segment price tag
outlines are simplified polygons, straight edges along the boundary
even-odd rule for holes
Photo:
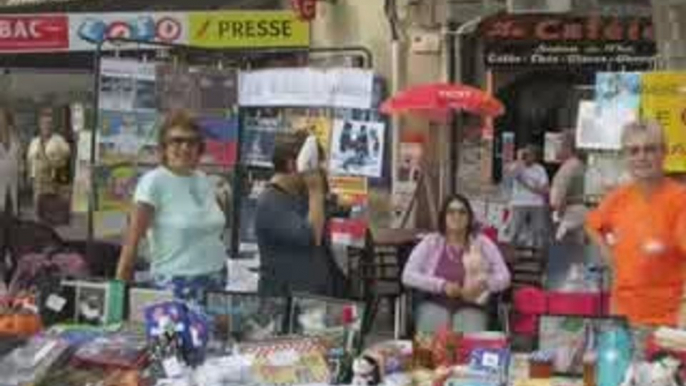
[[[56,312],[61,312],[64,308],[65,304],[66,306],[67,301],[66,299],[60,296],[54,294],[50,294],[46,301],[45,306],[49,309]]]
[[[482,362],[483,366],[496,369],[500,366],[499,365],[500,359],[498,355],[494,353],[489,353],[487,352],[483,354],[482,358]]]

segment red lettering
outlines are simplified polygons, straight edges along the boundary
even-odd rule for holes
[[[535,34],[538,39],[545,40],[556,40],[560,39],[560,26],[561,22],[558,20],[547,20],[541,22],[537,24],[535,30]]]
[[[634,18],[629,25],[627,32],[627,39],[630,40],[635,41],[640,39],[640,22]]]
[[[654,40],[654,33],[651,18],[635,17],[624,18],[612,17],[590,16],[586,18],[578,17],[565,17],[561,16],[532,19],[519,19],[515,17],[496,19],[484,25],[483,34],[490,40],[505,39],[521,39],[547,41],[565,40],[570,41],[603,41],[616,42],[625,40],[631,42]]]
[[[599,40],[601,33],[602,23],[600,18],[596,16],[588,18],[586,29],[587,38],[590,40]]]
[[[35,39],[39,39],[43,37],[40,28],[40,21],[4,20],[0,22],[0,39],[18,39],[22,40]]]
[[[563,39],[568,40],[583,40],[584,38],[583,25],[574,23],[576,24],[568,24],[563,27],[563,31],[562,33]]]
[[[511,36],[514,24],[512,21],[495,21],[487,33],[487,37],[502,38],[506,38]]]
[[[621,24],[617,20],[613,20],[610,25],[609,25],[604,28],[604,37],[608,40],[616,41],[623,40],[623,34],[624,30]]]
[[[28,39],[30,38],[29,34],[29,30],[24,22],[20,21],[17,21],[14,28],[14,32],[13,36],[14,38],[23,39]]]

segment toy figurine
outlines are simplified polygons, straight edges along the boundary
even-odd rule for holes
[[[369,356],[364,355],[364,356],[358,358],[353,361],[353,374],[352,385],[357,386],[369,386],[378,385],[381,381],[381,377],[379,365],[375,359]]]

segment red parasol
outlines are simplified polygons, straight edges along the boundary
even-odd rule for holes
[[[501,102],[484,91],[473,87],[459,84],[436,83],[416,86],[407,89],[386,100],[381,107],[382,113],[393,114],[407,112],[417,112],[433,117],[446,118],[451,110],[460,110],[487,117],[496,117],[503,114],[505,109]]]

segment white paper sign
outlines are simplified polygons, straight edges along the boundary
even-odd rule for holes
[[[290,107],[304,106],[313,107],[326,107],[364,109],[370,109],[372,105],[373,83],[373,72],[369,70],[348,68],[327,70],[307,68],[283,68],[246,72],[242,72],[239,77],[239,105],[257,107],[275,106]]]

